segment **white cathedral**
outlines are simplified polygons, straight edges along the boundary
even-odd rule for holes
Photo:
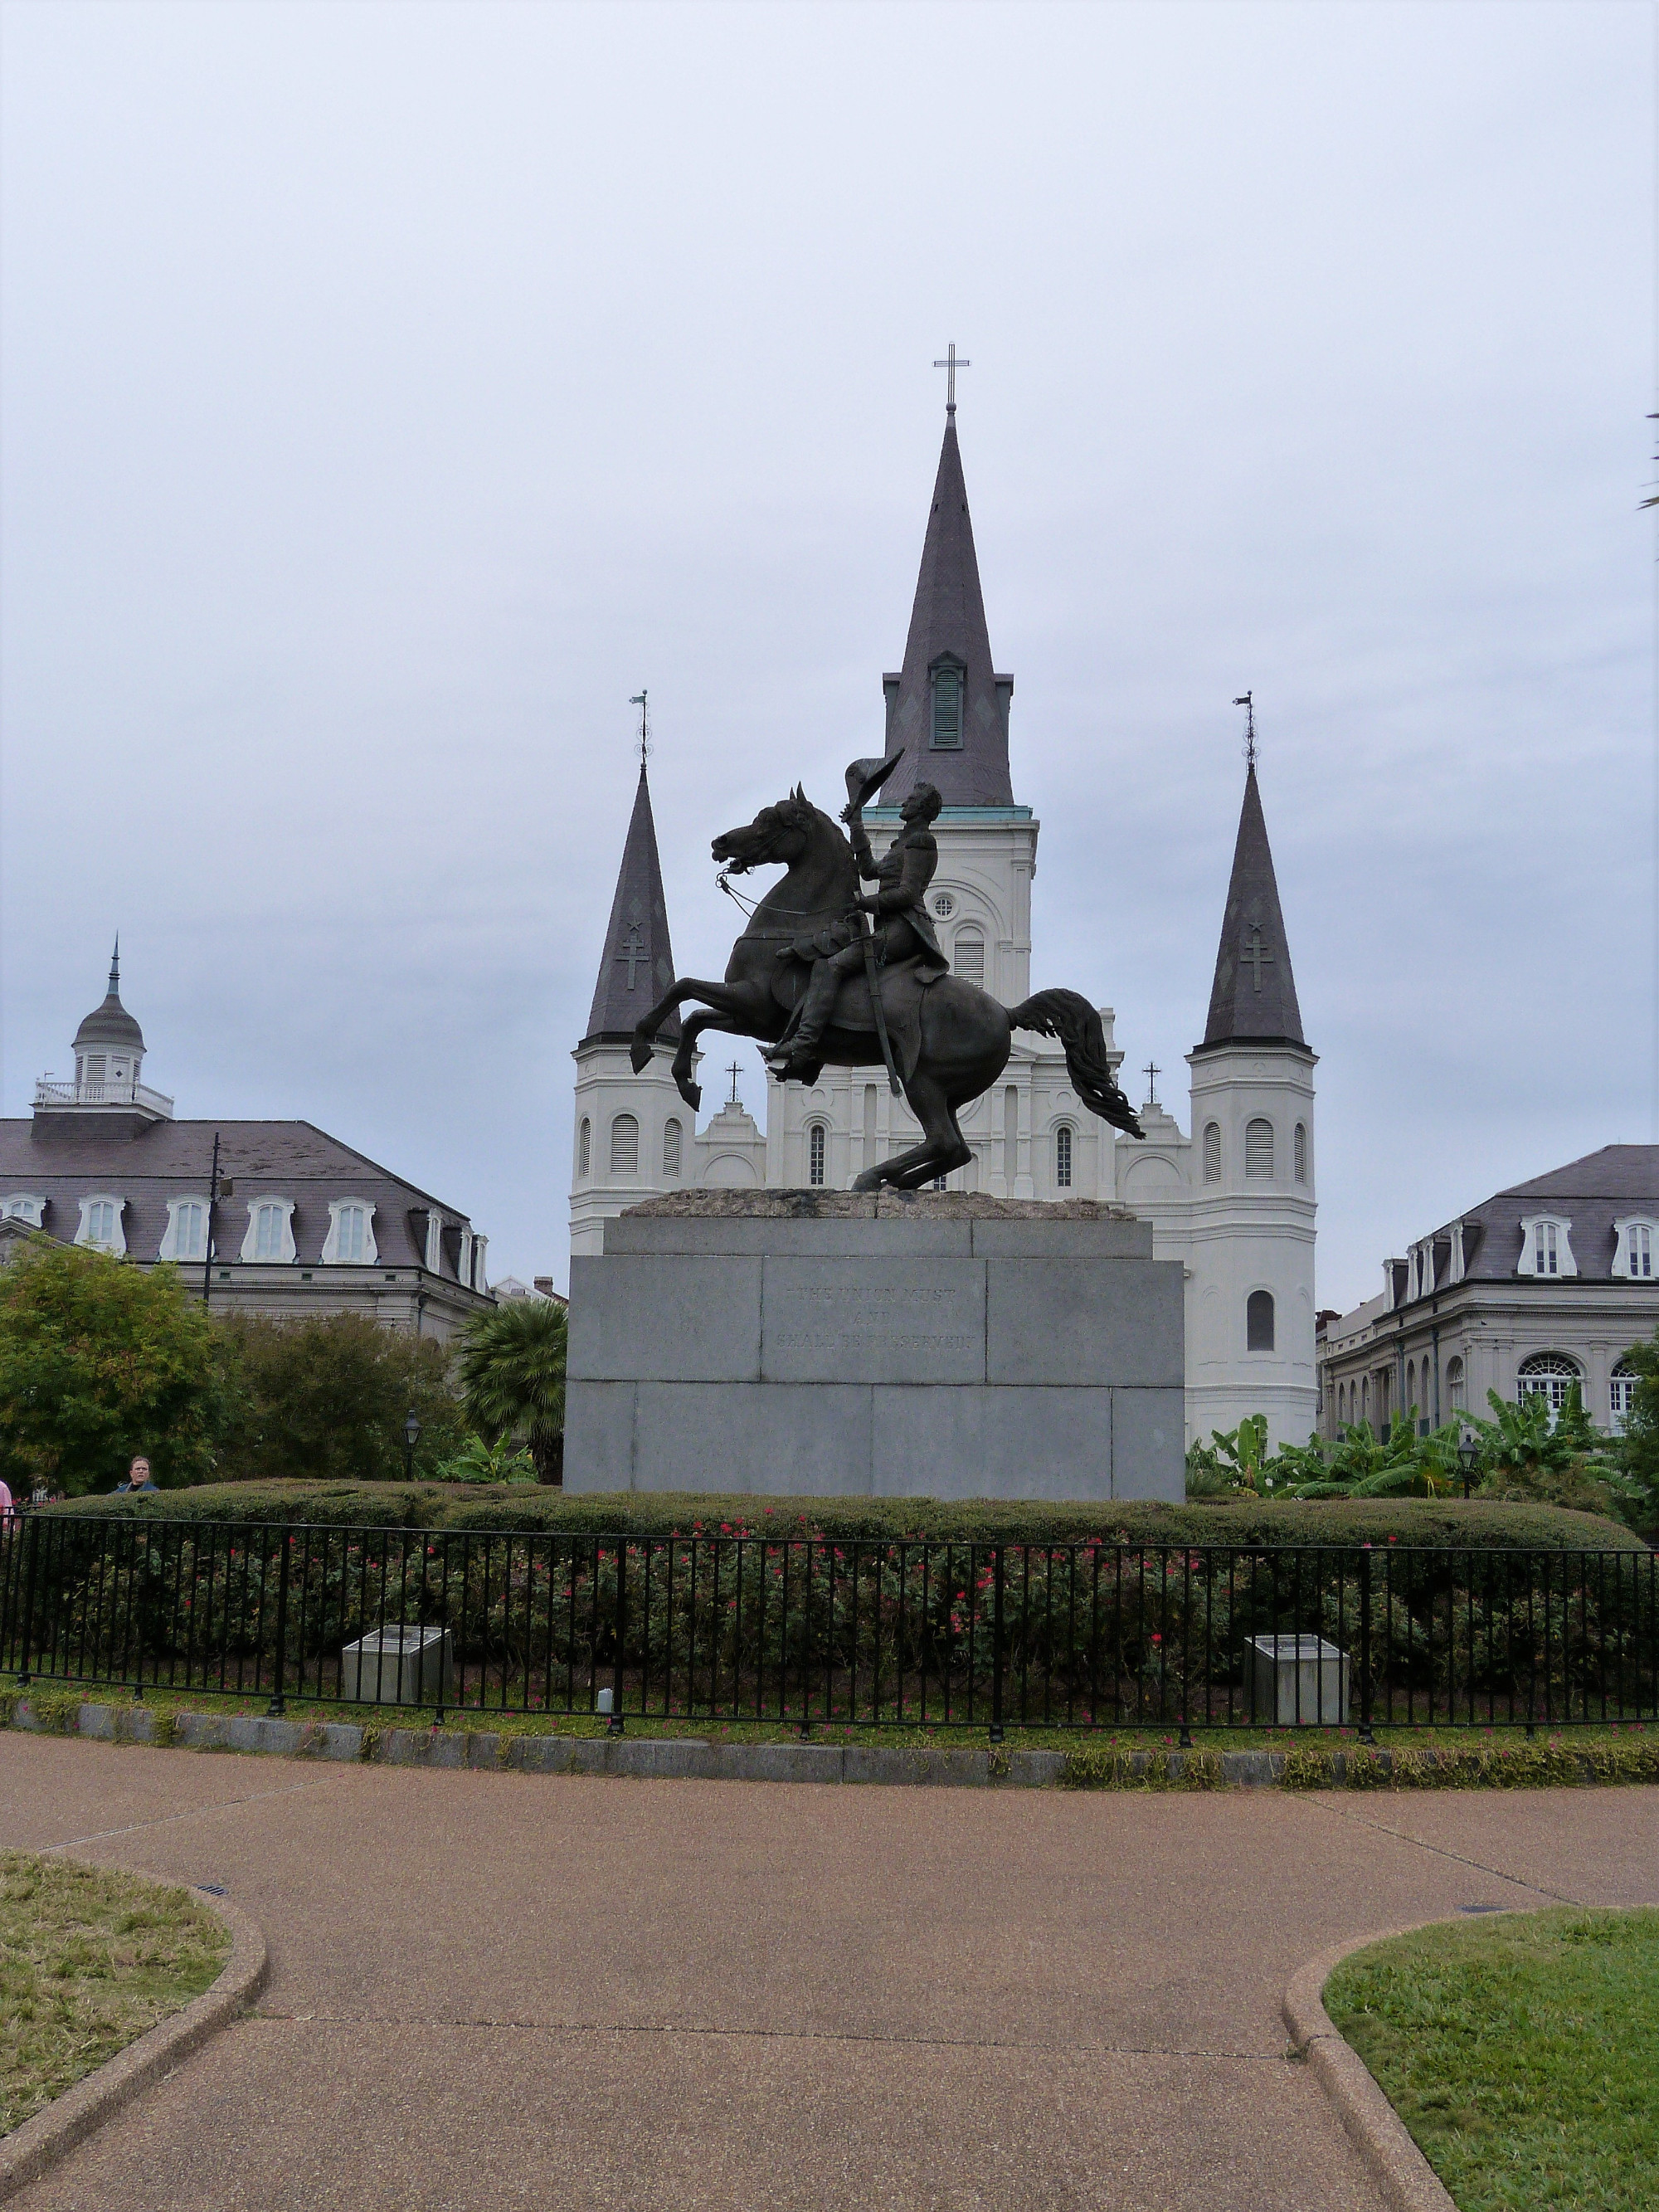
[[[1203,1041],[1191,1052],[1191,1134],[1159,1103],[1141,1109],[1145,1140],[1118,1134],[1080,1104],[1059,1045],[1018,1033],[1003,1079],[960,1116],[974,1155],[947,1187],[1023,1199],[1095,1198],[1121,1203],[1153,1224],[1155,1256],[1181,1261],[1185,1273],[1188,1442],[1265,1413],[1272,1442],[1304,1442],[1316,1424],[1314,1055],[1304,1036],[1254,762],[1249,769]],[[733,1096],[697,1130],[668,1067],[679,1038],[678,1019],[666,1025],[643,1074],[629,1063],[634,1025],[676,976],[646,770],[642,763],[586,1035],[574,1053],[577,1068],[571,1214],[573,1255],[599,1254],[605,1220],[650,1195],[687,1186],[848,1187],[864,1168],[918,1139],[915,1117],[867,1068],[826,1068],[814,1088],[769,1080],[765,1134]],[[884,676],[884,757],[902,744],[905,757],[866,822],[874,844],[898,830],[898,805],[915,782],[931,781],[942,793],[937,871],[927,897],[952,969],[1012,1006],[1030,994],[1030,897],[1040,823],[1014,799],[1008,746],[1012,676],[994,672],[953,412],[949,409],[902,667]],[[1112,1008],[1099,1009],[1115,1069]]]

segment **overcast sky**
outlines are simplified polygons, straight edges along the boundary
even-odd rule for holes
[[[1234,694],[1255,690],[1265,804],[1318,1092],[1320,1304],[1370,1296],[1383,1255],[1499,1188],[1610,1142],[1655,1139],[1653,532],[1637,507],[1651,479],[1653,15],[1645,5],[582,6],[8,4],[3,10],[3,1111],[20,1115],[100,991],[115,928],[153,1081],[189,1116],[305,1116],[473,1215],[496,1273],[565,1273],[573,1073],[634,785],[629,695],[649,685],[657,732],[652,775],[679,968],[720,973],[733,928],[707,844],[797,781],[833,803],[845,761],[880,745],[883,672],[900,660],[941,428],[945,342],[970,356],[958,416],[996,665],[1014,671],[1013,783],[1042,818],[1031,976],[1113,1004],[1131,1068],[1155,1058],[1185,1126],[1185,1054],[1201,1035],[1243,775]]]

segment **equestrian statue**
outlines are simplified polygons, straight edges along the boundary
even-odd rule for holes
[[[1012,1009],[948,969],[924,902],[939,857],[931,826],[943,802],[932,785],[918,784],[901,805],[901,833],[878,860],[872,852],[861,812],[903,757],[902,750],[884,761],[858,760],[847,769],[848,803],[842,816],[850,836],[807,799],[801,787],[712,843],[721,882],[766,865],[783,865],[786,873],[754,906],[721,983],[680,977],[636,1026],[630,1056],[636,1073],[650,1064],[654,1037],[670,1014],[689,1000],[704,1002],[684,1023],[672,1067],[680,1092],[695,1111],[702,1101],[691,1069],[698,1035],[708,1028],[758,1040],[776,1077],[812,1086],[824,1066],[885,1065],[892,1092],[903,1097],[921,1127],[923,1141],[865,1170],[854,1188],[914,1189],[942,1178],[972,1158],[957,1116],[1001,1075],[1017,1029],[1058,1038],[1077,1094],[1094,1114],[1139,1138],[1145,1133],[1114,1077],[1097,1011],[1078,992],[1042,990]]]

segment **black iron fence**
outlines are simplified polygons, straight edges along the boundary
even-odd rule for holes
[[[17,1679],[235,1694],[263,1699],[406,1705],[488,1713],[611,1715],[611,1725],[672,1719],[960,1728],[1174,1729],[1348,1723],[1359,1727],[1556,1726],[1659,1718],[1659,1555],[1650,1552],[1001,1544],[708,1534],[646,1537],[32,1516],[0,1539],[0,1668]]]

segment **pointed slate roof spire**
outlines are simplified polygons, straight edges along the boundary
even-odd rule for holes
[[[643,762],[608,924],[585,1042],[630,1041],[635,1025],[675,980],[674,966],[647,771]],[[662,1025],[661,1036],[678,1038],[679,1024],[677,1014]]]
[[[897,804],[919,781],[935,784],[947,805],[1005,806],[1013,804],[1009,769],[1007,721],[1013,678],[994,673],[954,416],[947,419],[902,672],[884,678],[888,708],[888,750],[903,744],[906,755],[882,796],[884,805]],[[933,683],[940,661],[956,663],[963,689],[955,723],[960,743],[950,750],[934,746]]]
[[[1306,1047],[1254,761],[1249,769],[1204,1038],[1200,1049],[1230,1042],[1288,1042]]]

